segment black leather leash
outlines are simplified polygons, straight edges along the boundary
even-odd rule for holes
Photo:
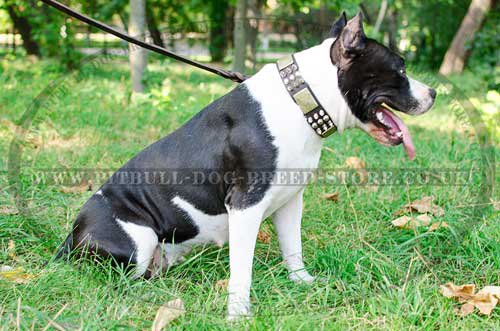
[[[42,2],[66,14],[87,24],[102,30],[130,43],[134,44],[149,50],[174,59],[220,76],[226,79],[229,79],[235,82],[240,83],[249,78],[242,73],[209,66],[176,54],[160,46],[149,44],[117,30],[101,22],[91,18],[76,11],[65,5],[53,0],[41,0]]]

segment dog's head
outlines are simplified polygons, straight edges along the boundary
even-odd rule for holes
[[[408,77],[405,70],[405,63],[403,58],[383,45],[372,39],[367,38],[364,33],[361,14],[357,15],[348,22],[344,13],[332,27],[331,36],[336,39],[331,48],[331,60],[338,70],[338,84],[341,92],[354,116],[358,119],[359,127],[382,144],[392,146],[403,144],[410,159],[414,159],[415,151],[409,132],[403,121],[394,114],[394,110],[413,115],[423,114],[432,107],[436,95],[436,91],[422,83]]]

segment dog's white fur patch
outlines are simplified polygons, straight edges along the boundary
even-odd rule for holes
[[[421,82],[412,78],[408,77],[409,82],[410,86],[410,91],[414,98],[419,101],[419,106],[415,109],[409,109],[409,113],[413,115],[418,115],[423,113],[430,109],[434,101],[430,94],[430,87]]]
[[[116,218],[116,221],[132,240],[135,246],[136,272],[135,277],[139,277],[145,273],[151,261],[154,251],[158,244],[158,237],[151,227],[144,226],[129,222],[124,221]]]
[[[171,200],[175,205],[189,215],[191,219],[196,225],[198,227],[199,233],[193,238],[183,242],[182,245],[186,246],[198,244],[213,243],[221,246],[228,241],[228,214],[209,215],[198,209],[192,204],[178,196],[176,196]]]

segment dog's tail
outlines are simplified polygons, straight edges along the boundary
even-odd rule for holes
[[[69,255],[73,247],[73,232],[70,232],[70,233],[66,238],[62,245],[59,248],[56,254],[53,259],[53,260],[57,260]]]

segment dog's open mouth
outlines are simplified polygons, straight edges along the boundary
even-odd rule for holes
[[[387,145],[398,145],[402,143],[409,158],[413,160],[416,154],[414,146],[408,129],[402,120],[394,114],[395,109],[384,103],[382,103],[376,107],[373,121],[375,125],[383,130],[385,136],[383,140],[378,140]]]

